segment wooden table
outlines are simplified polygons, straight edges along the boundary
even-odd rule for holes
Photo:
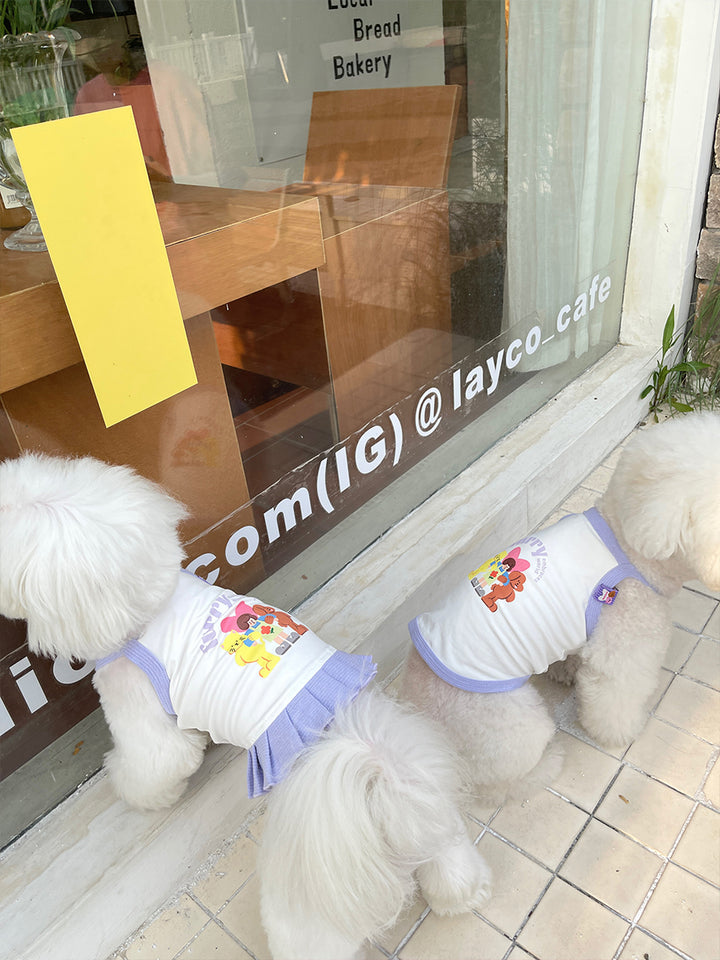
[[[26,448],[64,455],[89,454],[114,462],[128,463],[165,486],[189,506],[192,516],[183,532],[191,538],[248,501],[248,494],[210,317],[210,309],[322,265],[324,256],[318,200],[306,197],[161,183],[153,186],[161,226],[198,377],[197,385],[111,428],[104,426],[48,253],[17,253],[0,246],[0,390],[3,410],[0,419],[0,455],[11,456]]]
[[[182,313],[186,319],[324,263],[317,200],[267,193],[160,183],[152,186]],[[10,251],[0,244],[0,394],[81,361],[82,358],[48,253],[22,253]]]
[[[0,453],[9,457],[26,448],[58,454],[90,454],[114,462],[127,463],[162,483],[189,507],[192,516],[182,531],[187,539],[201,538],[193,549],[218,551],[227,525],[239,526],[237,513],[249,499],[238,436],[243,424],[233,423],[220,362],[299,385],[297,399],[285,394],[281,410],[268,410],[268,428],[314,414],[319,402],[335,416],[336,440],[343,439],[446,369],[451,359],[447,192],[432,187],[299,183],[277,192],[266,193],[166,184],[154,186],[158,212],[199,381],[196,386],[108,429],[104,426],[48,254],[0,251],[0,384],[3,411],[0,417]],[[263,324],[259,301],[272,286],[301,275],[315,285],[319,295],[289,304],[283,323]]]

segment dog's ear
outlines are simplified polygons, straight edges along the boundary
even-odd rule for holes
[[[642,430],[634,436],[621,457],[604,498],[608,510],[627,543],[648,558],[665,560],[681,550],[705,584],[712,585],[720,581],[720,415],[708,412],[677,417]]]
[[[27,454],[0,465],[0,611],[7,616],[27,618],[29,647],[40,654],[92,660],[118,649],[130,636],[137,635],[169,598],[176,584],[183,553],[176,526],[186,514],[185,508],[157,486],[126,467],[109,465],[90,458],[69,459]]]
[[[647,436],[638,434],[630,443],[620,459],[609,484],[605,499],[612,504],[610,511],[614,524],[618,526],[626,542],[645,557],[655,559],[667,559],[680,547],[683,531],[687,525],[686,491],[681,479],[674,471],[674,462],[663,461],[654,445],[647,443]]]

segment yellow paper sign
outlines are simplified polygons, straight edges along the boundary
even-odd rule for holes
[[[129,106],[17,128],[12,131],[21,164],[54,267],[106,426],[111,426],[193,385],[197,380],[133,116]]]

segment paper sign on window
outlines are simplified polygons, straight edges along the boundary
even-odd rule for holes
[[[197,380],[131,108],[124,107],[13,129],[13,135],[22,167],[46,240],[48,249],[106,426],[111,426],[195,384]]]

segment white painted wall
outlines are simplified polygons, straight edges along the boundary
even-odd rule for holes
[[[702,219],[720,89],[720,0],[654,0],[650,39],[645,108],[620,339],[622,343],[644,346],[660,346],[662,329],[671,307],[675,304],[676,326],[683,325],[688,316],[694,276],[696,248]]]

